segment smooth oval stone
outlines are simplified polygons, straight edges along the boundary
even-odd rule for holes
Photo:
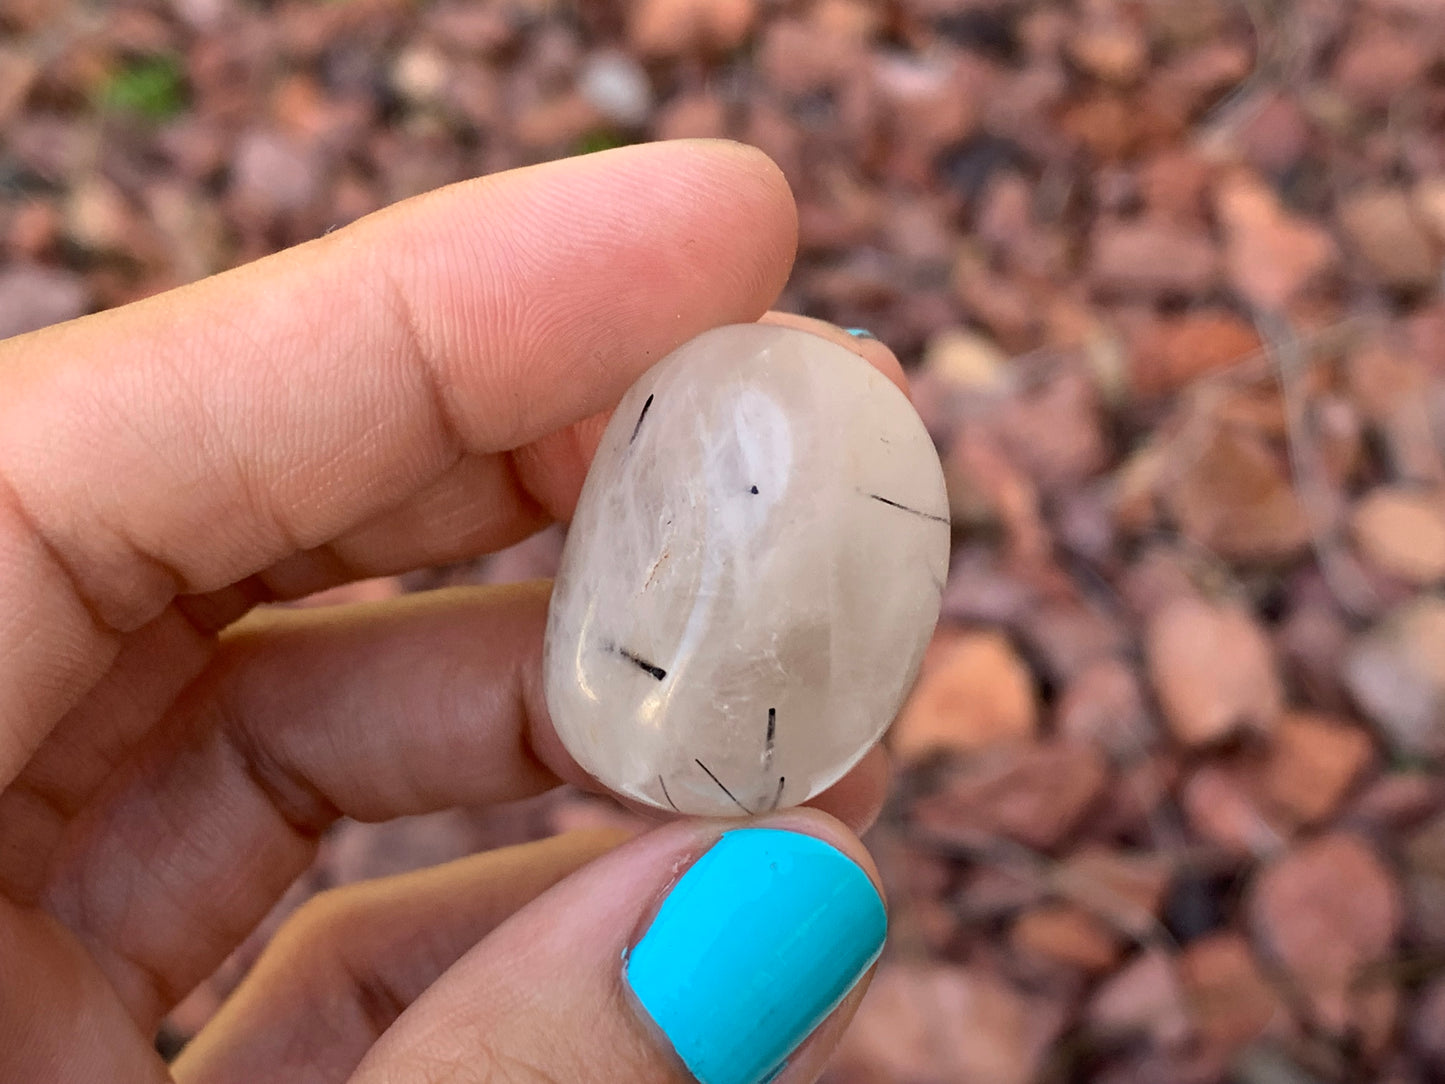
[[[948,508],[940,463],[928,434],[905,395],[867,362],[843,347],[804,331],[760,325],[717,328],[690,341],[656,364],[625,394],[601,441],[572,520],[550,606],[544,661],[547,704],[558,734],[575,759],[601,783],[642,803],[689,814],[739,816],[804,802],[838,780],[880,738],[906,696],[938,617],[950,548]]]

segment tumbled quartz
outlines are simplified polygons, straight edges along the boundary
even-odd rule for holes
[[[882,735],[906,695],[938,617],[950,546],[948,508],[938,456],[915,410],[896,386],[850,350],[803,330],[738,324],[703,333],[656,364],[624,396],[601,440],[568,534],[549,612],[544,663],[547,704],[557,732],[575,759],[602,784],[641,803],[689,814],[739,816],[801,803],[838,781]]]

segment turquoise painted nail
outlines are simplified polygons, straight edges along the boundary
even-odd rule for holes
[[[847,334],[859,339],[867,339],[871,340],[876,339],[875,335],[866,329],[862,328],[850,328],[845,330]]]
[[[625,977],[643,1010],[658,1026],[700,1084],[762,1084],[780,1073],[789,1055],[838,1004],[877,958],[886,935],[887,919],[881,898],[865,872],[839,850],[816,838],[796,832],[760,828],[729,831],[690,867],[668,894],[652,923],[626,960]]]

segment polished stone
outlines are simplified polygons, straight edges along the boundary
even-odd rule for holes
[[[948,508],[938,456],[915,410],[897,387],[850,350],[799,329],[739,324],[713,330],[686,343],[647,372],[625,395],[604,434],[571,524],[549,612],[544,666],[547,702],[556,731],[577,761],[604,785],[633,800],[690,814],[740,816],[804,802],[838,780],[881,737],[910,687],[938,616],[950,547]]]

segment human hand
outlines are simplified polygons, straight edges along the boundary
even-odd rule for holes
[[[707,327],[759,318],[783,285],[794,253],[796,219],[785,181],[761,154],[727,143],[687,142],[631,148],[459,184],[406,202],[300,248],[126,308],[0,343],[0,1026],[0,1080],[21,1082],[420,1081],[670,1081],[687,1079],[674,1044],[708,1084],[756,1082],[840,996],[844,1001],[788,1060],[783,1084],[813,1079],[862,993],[854,984],[883,937],[871,863],[852,833],[876,815],[888,770],[877,750],[815,805],[753,823],[787,832],[725,832],[723,822],[673,821],[626,843],[607,833],[574,834],[316,897],[282,931],[233,999],[169,1069],[151,1049],[158,1021],[250,931],[313,857],[319,835],[340,815],[370,820],[525,797],[567,780],[588,784],[551,732],[539,686],[547,584],[444,592],[371,606],[247,613],[257,603],[498,549],[569,513],[610,406],[645,367]],[[819,327],[902,380],[887,348]],[[628,974],[621,960],[647,931]]]

